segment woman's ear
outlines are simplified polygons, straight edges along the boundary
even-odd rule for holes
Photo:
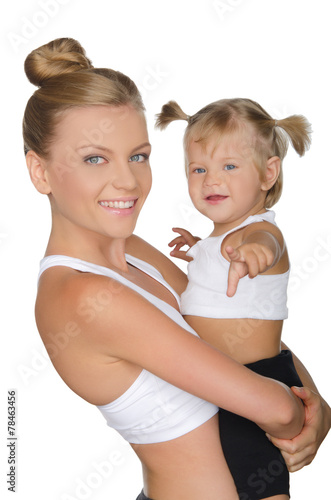
[[[279,176],[281,164],[280,158],[277,156],[272,156],[267,162],[267,166],[265,172],[264,179],[261,184],[261,187],[263,191],[269,191],[275,183],[277,180]]]
[[[51,191],[47,178],[47,175],[45,167],[45,161],[38,155],[34,151],[29,151],[26,155],[26,161],[29,172],[30,177],[32,182],[38,191],[42,194],[49,194]]]

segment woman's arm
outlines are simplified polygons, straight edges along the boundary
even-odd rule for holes
[[[288,438],[296,436],[302,428],[304,417],[303,405],[287,386],[273,380],[259,376],[223,354],[178,325],[139,294],[123,285],[113,293],[110,307],[101,308],[87,324],[79,313],[79,306],[113,287],[112,280],[103,276],[88,275],[78,275],[72,278],[61,294],[64,304],[69,304],[68,309],[61,311],[62,322],[74,321],[78,325],[80,332],[79,341],[81,346],[93,346],[93,350],[104,355],[126,361],[142,367],[181,389],[254,421],[266,431],[277,437]]]
[[[274,444],[280,448],[290,471],[295,471],[310,463],[316,454],[320,446],[330,429],[331,425],[331,410],[329,406],[320,395],[310,375],[302,363],[292,352],[293,357],[296,368],[305,388],[296,394],[304,401],[307,408],[305,423],[301,433],[297,437],[292,440],[283,440],[272,437]],[[130,249],[129,253],[143,260],[150,258],[150,263],[158,268],[163,276],[168,281],[168,270],[169,268],[172,281],[172,287],[180,294],[182,285],[185,281],[186,275],[169,259],[155,248],[137,236],[132,236],[129,240]],[[181,286],[177,289],[177,277]],[[286,345],[282,343],[282,349],[287,349]]]

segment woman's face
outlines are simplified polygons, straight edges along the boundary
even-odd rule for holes
[[[50,190],[49,196],[51,203],[54,223],[69,231],[82,232],[89,236],[96,235],[117,238],[125,238],[132,234],[139,214],[151,187],[151,172],[149,163],[150,147],[145,119],[142,113],[138,112],[130,106],[92,106],[84,108],[76,108],[65,112],[56,128],[54,140],[49,149],[49,158],[46,162],[45,173]]]

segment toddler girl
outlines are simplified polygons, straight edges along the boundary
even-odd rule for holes
[[[282,162],[286,154],[289,141],[301,157],[310,146],[310,125],[303,116],[292,116],[278,121],[274,119],[258,104],[248,99],[222,99],[208,105],[189,118],[173,100],[164,106],[157,119],[157,126],[163,129],[173,120],[182,119],[189,121],[184,138],[185,161],[190,196],[195,207],[215,224],[211,236],[201,241],[182,228],[173,228],[181,235],[168,244],[175,247],[171,254],[188,261],[188,285],[181,297],[181,311],[187,321],[206,341],[259,374],[282,381],[290,386],[302,386],[295,369],[290,351],[280,349],[283,320],[287,317],[287,288],[289,276],[289,259],[282,234],[275,222],[275,213],[269,209],[279,200],[282,187]],[[221,409],[219,413],[220,431],[223,449],[241,500],[253,500],[273,497],[280,500],[289,499],[289,475],[281,453],[267,438],[262,430],[251,421]],[[191,248],[186,252],[180,250],[185,244]]]

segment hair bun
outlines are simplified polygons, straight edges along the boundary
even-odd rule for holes
[[[41,87],[46,80],[64,74],[75,72],[80,70],[93,68],[91,61],[85,56],[85,51],[79,42],[71,38],[59,38],[48,43],[32,51],[26,58],[24,67],[26,75],[30,82],[35,85]]]

